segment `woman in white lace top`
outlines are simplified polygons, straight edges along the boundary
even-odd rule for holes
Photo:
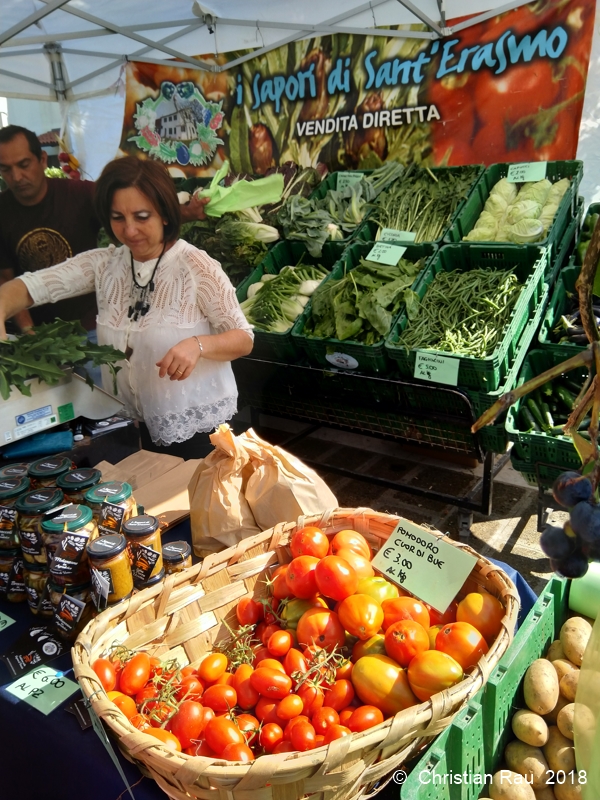
[[[207,452],[207,433],[236,414],[237,390],[230,362],[251,352],[253,335],[236,298],[235,290],[219,264],[202,251],[179,239],[180,212],[174,185],[166,169],[156,162],[127,157],[108,163],[96,184],[97,213],[114,242],[123,245],[88,251],[55,266],[24,275],[0,287],[0,338],[4,336],[4,321],[21,309],[96,291],[98,306],[97,328],[99,344],[108,344],[128,354],[117,377],[119,399],[125,404],[125,412],[142,423],[142,445],[148,447],[146,432],[161,452],[178,452],[178,447],[165,447],[194,439],[198,447],[185,447],[186,457]],[[108,373],[103,374],[105,385],[110,386]]]

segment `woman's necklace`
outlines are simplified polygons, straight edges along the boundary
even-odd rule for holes
[[[166,241],[161,252],[156,262],[149,281],[142,287],[138,282],[135,275],[133,255],[130,250],[132,280],[131,303],[128,312],[128,317],[133,319],[133,321],[137,321],[140,315],[145,316],[150,309],[149,296],[155,289],[154,278],[157,270],[166,248]]]

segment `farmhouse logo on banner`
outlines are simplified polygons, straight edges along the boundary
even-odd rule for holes
[[[228,157],[235,172],[260,174],[289,160],[306,166],[324,163],[332,170],[375,167],[388,159],[432,165],[569,159],[575,157],[594,25],[595,3],[582,0],[539,0],[437,40],[341,34],[310,38],[284,46],[220,73],[135,62],[128,64],[126,110],[121,146],[122,151],[159,159],[190,174],[211,176]],[[236,52],[211,59],[221,66],[243,54]]]

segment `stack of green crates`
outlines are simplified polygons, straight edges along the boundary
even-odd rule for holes
[[[400,790],[400,800],[476,800],[489,794],[482,784],[485,774],[493,774],[500,766],[506,744],[512,738],[511,719],[516,710],[524,707],[522,680],[531,663],[544,655],[552,641],[557,638],[561,627],[567,616],[569,581],[554,576],[547,585],[517,633],[514,640],[484,686],[460,712],[448,728],[432,744],[411,772]],[[451,782],[449,777],[462,776],[462,783]]]

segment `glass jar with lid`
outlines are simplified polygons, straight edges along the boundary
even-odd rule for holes
[[[137,516],[137,505],[132,493],[132,486],[126,482],[112,481],[97,484],[85,493],[85,503],[91,508],[101,535],[119,533],[124,522],[133,516]]]
[[[64,499],[63,492],[59,489],[50,487],[32,491],[20,496],[15,503],[17,514],[17,529],[24,559],[30,563],[38,563],[47,564],[47,554],[42,538],[41,524],[45,514],[54,510],[62,504]]]
[[[98,610],[102,610],[108,606],[122,601],[131,595],[133,588],[133,579],[127,546],[127,540],[123,534],[118,533],[101,536],[88,544],[86,548],[91,569],[92,597]]]
[[[29,464],[25,463],[15,463],[0,467],[0,479],[9,478],[16,478],[27,477],[28,475]]]
[[[87,582],[79,585],[67,586],[61,586],[49,580],[47,585],[54,625],[61,638],[71,640],[75,638],[93,615],[93,607],[91,603],[91,583]]]
[[[92,468],[78,468],[59,476],[56,481],[56,485],[63,491],[66,500],[72,503],[79,504],[85,504],[85,495],[87,491],[97,485],[101,481],[102,477],[100,470]]]
[[[52,617],[53,611],[48,591],[46,587],[49,575],[48,571],[43,565],[35,564],[25,564],[23,572],[24,582],[27,595],[27,600],[31,611],[36,615]]]
[[[17,603],[27,601],[27,595],[24,582],[23,571],[24,564],[22,555],[18,548],[14,548],[16,549],[0,551],[0,594],[4,595],[8,601]]]
[[[52,456],[39,459],[29,465],[28,475],[34,488],[52,487],[56,485],[57,478],[73,469],[75,465],[69,458],[61,456]]]
[[[16,523],[17,513],[15,506],[17,498],[30,490],[30,482],[28,476],[21,476],[19,477],[0,477],[0,550],[5,549],[11,549],[19,546],[19,540]]]
[[[180,540],[163,545],[162,551],[164,567],[167,574],[181,571],[192,566],[192,555],[190,543]]]
[[[135,588],[146,588],[148,581],[153,579],[163,571],[163,566],[160,525],[156,517],[149,515],[139,515],[131,518],[123,523],[122,530],[128,541]]]
[[[88,560],[86,548],[87,544],[98,537],[98,529],[89,507],[77,504],[71,504],[61,508],[60,513],[42,522],[42,537],[48,556],[52,581],[58,585],[81,584],[89,581],[90,577]]]

